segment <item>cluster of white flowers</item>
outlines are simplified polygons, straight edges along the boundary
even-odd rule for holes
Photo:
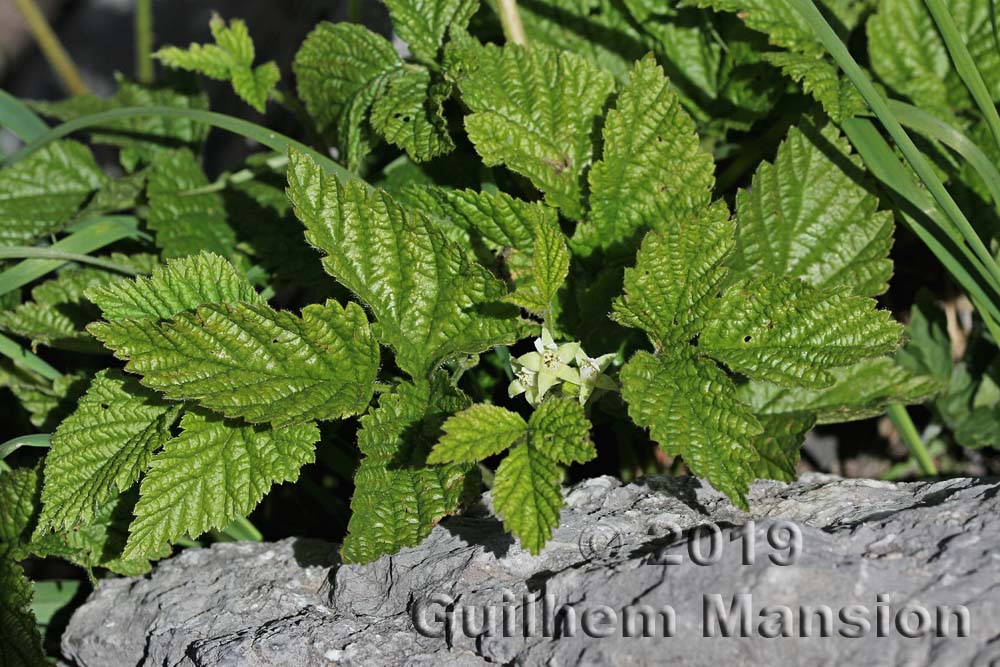
[[[586,355],[579,342],[557,344],[548,330],[543,327],[540,338],[534,341],[535,350],[510,361],[516,377],[509,387],[509,397],[524,394],[527,401],[533,406],[537,405],[552,388],[561,383],[565,393],[578,393],[580,403],[584,405],[596,390],[618,391],[616,383],[604,373],[616,356],[613,352],[594,359]]]

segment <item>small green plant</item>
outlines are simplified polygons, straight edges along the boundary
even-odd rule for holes
[[[746,509],[754,479],[794,480],[803,437],[812,427],[891,413],[927,473],[934,468],[903,406],[933,400],[934,415],[966,447],[996,443],[1000,395],[995,371],[1000,274],[993,256],[1000,176],[994,169],[997,79],[980,88],[945,24],[934,57],[959,63],[960,80],[895,56],[925,47],[882,38],[902,22],[948,21],[937,2],[829,0],[820,12],[806,0],[564,1],[482,3],[472,0],[386,0],[404,55],[386,38],[356,23],[320,23],[300,46],[290,73],[259,63],[245,23],[212,17],[213,43],[138,54],[147,76],[154,57],[171,75],[142,85],[120,76],[115,95],[31,104],[0,96],[0,122],[25,142],[0,168],[0,380],[17,399],[34,431],[0,446],[0,655],[6,665],[43,664],[21,560],[55,556],[83,566],[92,577],[142,574],[157,560],[199,539],[261,538],[247,518],[276,485],[295,482],[294,493],[334,515],[342,501],[336,475],[354,478],[342,552],[345,562],[366,562],[416,544],[489,485],[495,510],[523,548],[538,554],[558,527],[565,471],[600,458],[622,475],[669,457]],[[929,298],[913,310],[905,349],[903,328],[877,301],[889,288],[896,219],[926,243],[978,309],[973,347],[990,361],[954,365],[947,331]],[[241,119],[212,113],[191,72],[224,81],[257,113],[281,107],[300,121],[300,141]],[[209,180],[199,160],[210,127],[242,134],[265,148],[237,170]],[[872,64],[881,84],[917,104],[889,103],[837,41],[867,26]],[[116,150],[123,176],[109,177],[87,145],[66,137],[77,130]],[[970,49],[984,28],[981,3],[971,0],[956,7]],[[872,108],[913,168],[908,171],[866,115]],[[318,460],[336,474],[319,481],[301,472]],[[915,148],[902,125],[926,134],[931,145]],[[1000,76],[991,50],[970,57]],[[960,208],[939,174],[968,196]],[[962,210],[985,213],[975,229]],[[51,130],[35,113],[63,122]],[[978,147],[954,123],[983,140]]]

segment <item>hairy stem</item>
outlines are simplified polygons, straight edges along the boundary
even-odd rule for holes
[[[154,69],[152,57],[153,31],[152,0],[136,0],[134,32],[136,54],[136,75],[139,82],[148,85],[154,81]]]
[[[24,17],[27,24],[40,49],[62,82],[65,88],[73,95],[87,94],[89,90],[83,81],[75,65],[34,0],[13,0]]]
[[[497,0],[498,11],[504,34],[508,42],[525,46],[527,46],[528,41],[520,16],[517,5],[516,0]]]

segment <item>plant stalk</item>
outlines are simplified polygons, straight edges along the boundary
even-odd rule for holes
[[[0,334],[0,355],[7,357],[15,364],[32,372],[48,380],[53,381],[62,376],[60,372],[39,357],[26,350],[7,336]]]
[[[134,33],[136,49],[136,75],[139,82],[146,85],[153,83],[154,77],[154,68],[152,56],[153,36],[153,23],[152,0],[136,0]]]
[[[928,452],[916,428],[905,407],[900,404],[893,404],[888,409],[887,413],[920,469],[921,473],[927,476],[934,476],[938,474],[935,465]]]
[[[75,95],[87,94],[89,91],[72,60],[40,9],[34,0],[13,0],[23,16],[39,47],[69,93]]]
[[[140,275],[140,272],[130,267],[119,264],[115,262],[83,254],[58,250],[50,247],[6,246],[0,248],[0,259],[38,259],[57,260],[65,262],[75,262],[92,265],[112,271],[132,276]]]
[[[49,448],[51,444],[50,434],[35,434],[37,435],[22,436],[12,439],[0,445],[0,461],[4,460],[8,456],[21,447]]]
[[[528,39],[522,23],[518,9],[516,0],[497,0],[497,6],[500,19],[504,34],[508,42],[524,46],[528,46]]]

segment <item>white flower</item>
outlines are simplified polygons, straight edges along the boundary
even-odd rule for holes
[[[543,327],[540,338],[534,341],[535,350],[511,361],[516,376],[509,388],[509,396],[513,397],[523,393],[530,404],[537,405],[551,388],[561,381],[577,385],[581,383],[579,371],[568,364],[576,358],[580,350],[580,344],[576,342],[557,345],[547,328]]]
[[[581,379],[579,397],[580,403],[584,404],[597,389],[615,391],[619,388],[604,372],[617,355],[613,353],[603,355],[597,358],[590,358],[582,349],[577,352],[575,359]]]

